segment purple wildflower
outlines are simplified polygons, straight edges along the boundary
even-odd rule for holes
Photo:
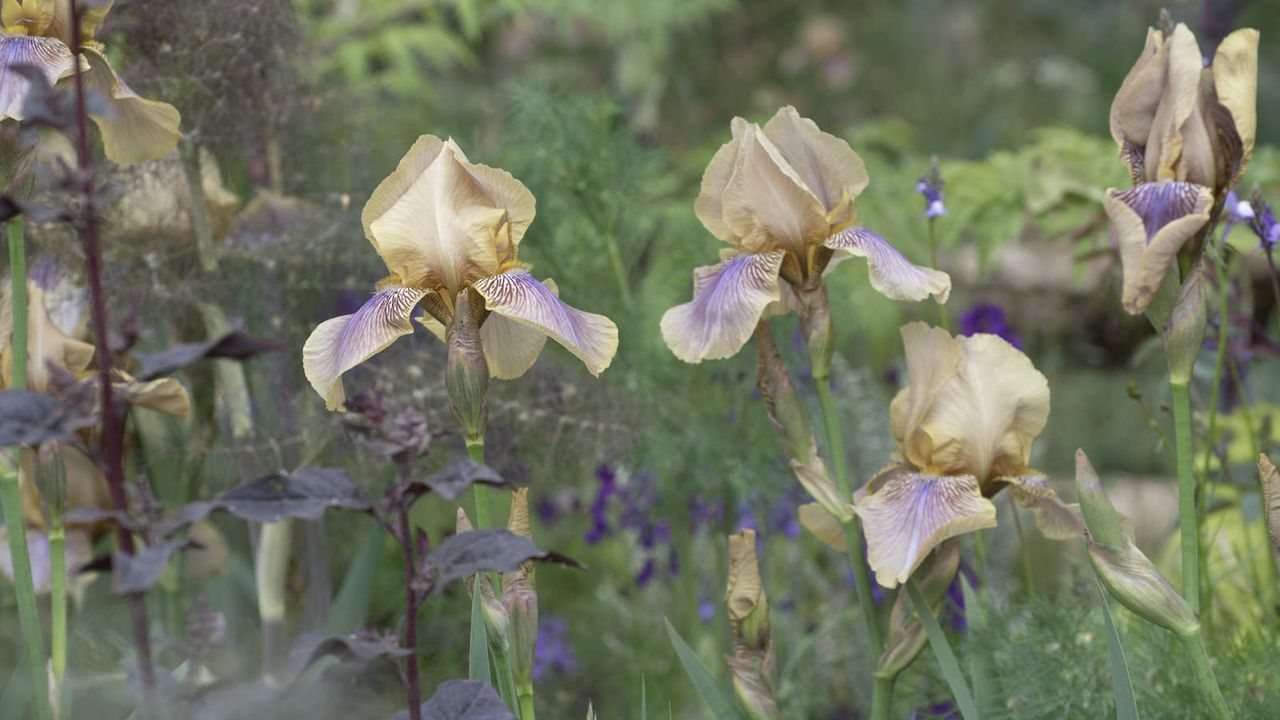
[[[634,581],[637,587],[644,587],[653,579],[656,568],[656,564],[653,557],[649,556],[645,560],[639,571],[635,574]]]
[[[698,615],[702,623],[709,623],[715,618],[715,605],[710,599],[704,596],[699,603]]]
[[[1254,215],[1248,221],[1249,227],[1259,239],[1260,247],[1270,255],[1280,240],[1280,223],[1277,219],[1274,209],[1270,204],[1262,200],[1260,192],[1255,190],[1252,197],[1251,209]]]
[[[925,205],[924,217],[931,219],[944,216],[948,213],[943,200],[942,190],[944,183],[935,164],[928,175],[917,180],[916,192],[924,197]]]
[[[597,468],[596,477],[599,483],[595,497],[590,507],[592,526],[584,538],[589,545],[594,545],[612,534],[608,516],[609,501],[618,493],[616,481],[616,474],[606,465],[602,464]]]
[[[946,591],[946,603],[944,607],[944,621],[949,620],[954,631],[964,631],[967,627],[967,623],[962,581],[962,577],[975,589],[978,585],[978,579],[976,574],[963,560],[956,575],[952,580]]]
[[[1023,349],[1023,342],[1019,335],[1012,328],[1003,309],[998,305],[988,302],[979,302],[971,307],[961,315],[960,322],[961,334],[968,336],[982,333],[996,335],[1004,339],[1016,348]]]
[[[545,680],[550,674],[570,674],[576,671],[577,659],[567,636],[567,623],[559,618],[545,617],[539,622],[538,635],[535,645],[534,656],[533,678],[538,681]]]

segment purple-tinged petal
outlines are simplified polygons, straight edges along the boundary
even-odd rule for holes
[[[544,333],[554,339],[582,361],[593,375],[598,375],[610,365],[617,348],[618,334],[616,325],[607,317],[578,310],[561,301],[553,289],[539,282],[524,270],[514,270],[482,279],[471,286],[485,299],[488,310]]]
[[[1045,537],[1052,540],[1072,540],[1084,538],[1085,526],[1079,503],[1066,503],[1051,489],[1047,485],[1043,477],[1038,475],[1000,477],[995,480],[1009,485],[1011,495],[1017,505],[1032,510],[1038,528]]]
[[[51,85],[71,71],[74,66],[72,54],[67,46],[58,40],[50,38],[9,35],[0,35],[0,113],[0,117],[18,120],[23,118],[23,105],[29,89],[30,82],[13,68],[27,64],[39,68]]]
[[[1123,304],[1127,312],[1136,315],[1145,312],[1180,249],[1208,222],[1213,195],[1208,188],[1190,183],[1164,181],[1153,183],[1144,183],[1125,190],[1109,190],[1104,200],[1104,207],[1116,232],[1123,272]]]
[[[920,301],[931,295],[940,303],[946,303],[951,287],[950,277],[944,272],[915,265],[881,236],[861,226],[857,226],[842,231],[830,237],[824,244],[828,248],[867,258],[871,284],[878,292],[894,300]]]
[[[996,526],[996,511],[993,504],[981,495],[976,477],[968,476],[948,476],[938,477],[916,472],[898,474],[875,492],[859,501],[855,508],[862,521],[868,548],[868,561],[880,584],[890,589],[906,581],[934,547],[949,538],[979,529]]]
[[[319,325],[304,344],[303,353],[304,372],[315,390],[325,399],[327,408],[333,410],[341,408],[345,399],[341,376],[348,371],[384,349],[398,338],[412,333],[410,315],[427,292],[420,288],[396,286],[379,291],[355,313],[331,319]]]
[[[765,308],[781,298],[778,275],[785,252],[780,250],[760,254],[748,253],[735,256],[716,265],[697,268],[694,272],[694,296],[692,301],[669,309],[662,318],[661,328],[664,339],[674,354],[685,362],[698,363],[704,360],[728,358],[736,354],[752,335]]]

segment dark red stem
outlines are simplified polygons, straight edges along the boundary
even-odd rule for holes
[[[414,547],[408,505],[402,501],[399,511],[399,535],[404,557],[404,579],[407,616],[405,621],[403,646],[410,652],[406,659],[406,667],[407,695],[409,720],[421,720],[421,695],[416,644],[416,617],[417,599],[413,584],[415,573]]]
[[[83,50],[80,35],[81,8],[76,0],[71,0],[71,49],[75,62],[74,83],[76,102],[76,123],[77,169],[83,205],[83,230],[92,308],[92,314],[101,398],[102,445],[106,466],[106,476],[114,508],[119,512],[127,512],[127,498],[124,484],[122,419],[114,404],[111,376],[112,363],[102,281],[101,249],[98,234],[92,173],[92,160],[89,139],[85,84],[80,64]],[[134,641],[145,704],[149,706],[154,683],[148,623],[144,596],[139,592],[129,596]],[[132,535],[117,523],[116,528],[117,540],[122,552],[133,556],[135,549]]]

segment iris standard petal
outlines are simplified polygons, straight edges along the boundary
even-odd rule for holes
[[[384,289],[378,292],[355,313],[331,319],[320,324],[307,339],[303,349],[303,364],[306,377],[316,391],[325,399],[327,408],[333,410],[341,408],[345,399],[341,377],[346,372],[387,347],[398,338],[412,333],[410,317],[414,309],[427,291],[419,288],[398,286]]]
[[[159,158],[174,150],[180,137],[180,114],[172,105],[143,98],[137,95],[114,70],[104,55],[91,48],[84,48],[84,55],[88,61],[89,69],[86,78],[89,87],[99,92],[107,99],[112,111],[110,116],[91,116],[100,129],[105,155],[115,164],[126,165]]]
[[[598,375],[610,365],[618,345],[617,326],[607,317],[578,310],[561,301],[553,290],[535,279],[524,270],[514,270],[480,279],[471,286],[484,298],[488,310],[549,335],[582,361],[593,375]]]
[[[881,236],[861,226],[846,229],[826,239],[824,245],[828,248],[867,259],[870,279],[873,288],[890,299],[920,301],[931,295],[940,303],[945,303],[949,297],[951,282],[949,275],[944,272],[915,265]]]
[[[846,141],[833,135],[823,132],[812,120],[802,117],[794,107],[787,106],[780,109],[764,127],[763,132],[777,148],[781,155],[828,212],[837,209],[844,197],[857,197],[869,182],[869,176],[862,160]]]
[[[1167,62],[1167,51],[1162,51],[1164,40],[1162,33],[1154,29],[1149,29],[1144,49],[1126,76],[1114,98],[1110,111],[1110,124],[1111,134],[1128,160],[1130,153],[1124,150],[1136,145],[1139,149],[1146,146],[1163,89]],[[1137,176],[1143,176],[1139,168],[1135,168],[1131,166]]]
[[[500,260],[515,260],[517,247],[536,214],[536,199],[525,185],[505,170],[468,162],[463,164],[472,181],[492,206],[503,210],[506,215],[503,225],[499,227],[495,241],[497,246],[496,251]]]
[[[1208,188],[1190,183],[1167,181],[1155,183],[1144,183],[1126,190],[1109,189],[1104,199],[1104,207],[1117,234],[1118,247],[1123,271],[1123,305],[1130,314],[1141,314],[1146,310],[1178,252],[1209,221],[1209,210],[1213,202],[1212,193]]]
[[[997,478],[997,482],[1007,484],[1013,499],[1017,505],[1032,510],[1038,528],[1045,537],[1052,540],[1074,540],[1084,538],[1085,526],[1079,503],[1066,503],[1049,487],[1041,475],[1023,475]]]
[[[1230,34],[1219,44],[1211,67],[1218,103],[1225,108],[1230,115],[1241,144],[1242,156],[1231,177],[1221,179],[1230,188],[1238,183],[1251,157],[1256,137],[1257,72],[1259,33],[1253,29],[1241,29]]]
[[[371,224],[387,212],[409,189],[434,161],[444,148],[444,142],[436,136],[425,134],[419,137],[398,163],[397,168],[377,186],[362,209],[361,219],[366,237],[378,248],[378,244],[372,233]]]
[[[951,476],[939,477],[916,472],[898,474],[877,491],[859,501],[855,509],[862,521],[868,549],[868,561],[880,584],[889,589],[906,581],[934,547],[949,538],[978,529],[996,527],[996,507],[980,493],[977,479],[971,476]]]
[[[705,170],[701,181],[700,192],[694,203],[695,213],[706,229],[719,239],[734,244],[736,237],[724,218],[722,196],[734,173],[741,148],[740,137],[746,128],[746,122],[740,118],[735,118],[732,122],[732,139],[720,147],[714,155]]]
[[[900,331],[905,350],[905,359],[909,383],[893,399],[890,408],[892,434],[906,460],[918,466],[928,465],[931,442],[927,436],[916,437],[916,433],[942,387],[956,375],[963,353],[963,346],[947,330],[930,326],[923,322],[914,322],[903,326]]]
[[[494,206],[470,176],[465,158],[451,141],[446,142],[430,163],[382,214],[370,219],[369,228],[375,247],[391,272],[412,285],[442,285],[449,296],[455,296],[472,279],[498,272],[499,263],[495,242],[496,234],[507,215],[506,210]],[[409,153],[428,151],[430,143],[421,140]],[[378,202],[395,193],[393,187],[384,194],[380,185]],[[422,162],[419,158],[408,161],[411,166]],[[399,177],[402,166],[391,177]]]
[[[108,0],[104,2],[80,3],[80,33],[82,41],[87,44],[94,41],[96,31],[103,21],[113,5],[113,0]],[[52,19],[46,34],[61,40],[68,45],[72,43],[70,0],[42,0],[52,7]]]
[[[734,172],[722,195],[722,208],[725,222],[738,240],[741,249],[751,252],[787,249],[802,257],[807,244],[822,242],[830,228],[823,206],[758,127],[747,125],[740,140],[741,146]]]
[[[23,118],[22,110],[30,85],[29,81],[13,69],[24,64],[39,68],[51,85],[72,71],[74,65],[73,56],[66,45],[53,38],[10,35],[0,35],[0,114],[0,118],[19,120]]]
[[[698,363],[705,360],[731,357],[738,352],[752,335],[765,308],[780,298],[778,275],[785,252],[780,250],[765,253],[744,253],[725,260],[716,265],[697,268],[694,272],[694,295],[690,302],[669,309],[660,321],[663,338],[674,354],[685,362]]]
[[[1183,154],[1183,129],[1200,100],[1200,82],[1203,65],[1199,47],[1193,34],[1185,25],[1180,23],[1175,28],[1161,50],[1167,64],[1162,88],[1145,149],[1146,179],[1151,180],[1186,179],[1178,174],[1178,166]]]

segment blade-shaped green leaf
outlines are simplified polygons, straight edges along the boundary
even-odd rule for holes
[[[695,652],[682,638],[669,621],[664,619],[670,641],[688,675],[702,699],[717,720],[743,720],[742,716],[716,679],[712,675]]]
[[[476,592],[472,598],[468,678],[488,683],[492,681],[490,670],[487,633],[484,620],[480,593]]]
[[[979,637],[985,632],[986,624],[985,610],[981,598],[969,582],[968,577],[963,573],[959,573],[966,619],[969,627],[969,637]],[[987,668],[987,657],[980,653],[975,653],[973,659],[973,684],[974,700],[980,714],[991,708],[992,695]]]
[[[952,693],[956,704],[965,720],[976,720],[980,717],[957,659],[933,612],[914,578],[909,578],[905,586],[907,591],[929,639],[929,643]]]
[[[1117,720],[1138,720],[1138,715],[1134,691],[1132,685],[1131,676],[1119,634],[1112,617],[1105,591],[1099,584],[1098,589],[1101,597],[1103,613],[1108,635],[1108,642],[1110,650],[1110,665]]]

